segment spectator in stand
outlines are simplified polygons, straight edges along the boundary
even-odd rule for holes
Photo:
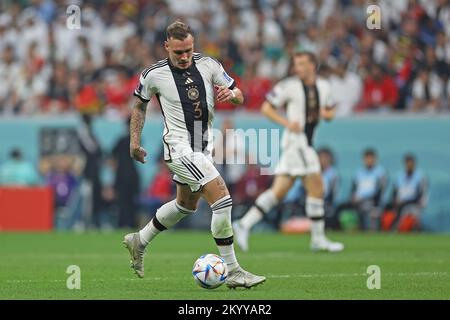
[[[414,215],[413,222],[414,228],[418,222],[418,217],[421,213],[426,205],[427,199],[427,181],[421,170],[416,167],[416,157],[412,154],[406,154],[404,157],[404,171],[399,173],[395,182],[392,195],[392,202],[386,206],[388,210],[393,210],[393,216],[391,217],[384,215],[383,218],[384,228],[397,230],[404,214]]]
[[[173,184],[172,175],[164,161],[162,153],[159,158],[158,167],[156,173],[152,181],[144,193],[140,198],[140,204],[150,216],[156,215],[156,210],[163,204],[175,197],[175,188]]]
[[[23,157],[22,151],[18,148],[11,149],[9,160],[0,165],[0,185],[5,186],[31,186],[39,184],[40,178],[38,172],[34,166],[30,162],[26,161]]]
[[[222,139],[216,139],[216,144],[214,150],[214,157],[218,170],[221,174],[226,182],[231,194],[233,194],[234,186],[245,173],[247,166],[246,164],[251,162],[245,148],[245,141],[237,134],[240,132],[235,130],[234,124],[230,118],[225,118],[222,124],[221,133]]]
[[[410,107],[411,111],[436,111],[440,109],[444,92],[444,86],[439,76],[432,71],[426,67],[420,69],[416,78],[414,79],[412,89],[412,99]]]
[[[70,155],[61,154],[52,156],[48,159],[41,161],[42,174],[44,175],[46,185],[50,187],[53,191],[54,197],[55,219],[55,224],[56,228],[66,229],[70,229],[74,227],[77,221],[79,213],[78,211],[79,193],[79,179],[74,170],[73,165],[73,160]],[[48,161],[48,167],[43,163]]]
[[[130,142],[130,122],[128,118],[126,121],[126,129],[124,135],[117,141],[112,150],[112,157],[115,163],[116,172],[114,186],[117,203],[119,210],[119,215],[118,226],[121,228],[135,228],[137,221],[138,201],[140,190],[140,181],[135,161],[129,156]]]
[[[336,117],[351,116],[353,113],[354,108],[360,100],[362,81],[359,75],[347,69],[347,62],[339,61],[334,69],[332,74],[329,79],[331,89],[331,93],[336,104]]]
[[[449,38],[450,36],[446,36],[445,32],[441,31],[439,31],[437,35],[436,41],[435,54],[437,58],[438,61],[442,61],[448,65],[449,63],[450,65],[450,43]]]
[[[419,66],[427,66],[436,72],[444,83],[449,79],[450,17],[449,0],[423,1],[383,1],[379,3],[382,11],[382,31],[366,30],[366,1],[222,1],[218,0],[158,1],[118,1],[83,3],[81,19],[82,30],[71,30],[66,27],[67,13],[53,0],[40,1],[2,1],[0,5],[0,56],[11,55],[13,64],[2,70],[5,63],[0,63],[0,104],[1,112],[13,115],[53,112],[59,113],[77,109],[85,111],[107,112],[111,109],[121,117],[126,118],[126,112],[117,112],[125,90],[118,90],[118,97],[111,93],[111,84],[105,75],[119,66],[128,68],[126,79],[114,80],[113,91],[134,77],[138,72],[165,57],[164,46],[151,46],[165,40],[164,26],[177,18],[186,20],[199,34],[196,50],[212,56],[225,65],[235,80],[244,75],[240,87],[249,87],[249,110],[256,110],[259,86],[266,87],[250,76],[253,71],[259,79],[277,80],[288,73],[288,57],[293,49],[300,46],[317,54],[321,65],[333,65],[333,61],[344,60],[348,62],[348,70],[357,72],[365,82],[373,64],[382,64],[391,72],[395,83],[373,88],[375,97],[365,98],[360,110],[377,110],[383,91],[397,91],[398,98],[387,101],[390,110],[392,101],[396,100],[395,108],[403,110],[410,99],[411,85]],[[65,85],[59,81],[62,71],[58,64],[66,66],[67,80]],[[20,71],[18,76],[2,77],[17,67]],[[228,105],[218,104],[216,110],[235,110]],[[70,91],[70,99],[62,98],[66,96],[65,91]],[[32,65],[40,65],[40,69],[32,69]],[[230,61],[222,61],[223,57],[230,57]],[[149,112],[154,111],[153,102]],[[365,91],[359,93],[364,97]]]
[[[324,188],[324,198],[325,220],[326,228],[337,229],[339,224],[338,223],[335,208],[337,193],[338,193],[339,177],[335,165],[335,158],[333,152],[328,148],[322,148],[318,150],[319,161],[321,166],[321,174],[323,182]]]
[[[129,103],[132,98],[134,90],[136,86],[138,79],[129,76],[127,70],[124,68],[118,68],[115,70],[104,74],[104,92],[107,105],[106,108],[108,111],[113,112],[114,111],[124,117],[129,113],[128,107]]]
[[[67,68],[64,63],[59,62],[54,64],[53,69],[53,74],[50,80],[49,86],[47,90],[46,101],[44,105],[43,110],[53,112],[61,112],[69,109],[70,107],[71,96],[69,90],[69,86],[67,86],[67,81],[68,75]]]
[[[266,94],[269,92],[272,86],[272,81],[268,78],[257,76],[256,74],[255,65],[246,67],[246,69],[243,77],[242,86],[241,86],[245,99],[246,110],[259,112],[262,104],[264,102]]]
[[[234,79],[235,79],[236,86],[240,87],[241,85],[241,81],[240,76],[233,72],[232,69],[232,62],[229,60],[227,60],[225,66],[224,64],[224,69],[229,70],[228,72],[230,73],[229,76]],[[225,111],[232,111],[236,109],[236,105],[233,104],[229,102],[216,102],[215,104],[215,108],[216,110]]]
[[[385,71],[381,65],[373,64],[370,69],[370,73],[364,81],[362,99],[356,108],[357,112],[366,111],[386,111],[393,110],[397,102],[398,96],[398,90],[392,77]]]
[[[380,208],[383,194],[387,184],[387,179],[385,170],[381,165],[377,164],[377,156],[374,149],[369,148],[364,151],[363,158],[364,166],[358,169],[353,180],[350,201],[346,203],[342,204],[337,207],[336,212],[338,219],[343,210],[348,209],[353,209],[357,212],[359,220],[359,225],[361,230],[379,230],[379,220],[381,213],[381,209]]]
[[[84,114],[82,117],[82,123],[78,129],[77,134],[82,156],[84,157],[85,167],[84,165],[81,189],[83,201],[83,215],[86,228],[92,226],[98,228],[101,226],[100,216],[100,212],[102,208],[102,188],[100,178],[102,155],[102,151],[92,126],[92,115],[88,114]]]
[[[269,175],[261,175],[261,169],[258,165],[254,164],[249,164],[243,176],[236,182],[234,186],[233,199],[234,199],[233,214],[235,216],[240,216],[246,212],[253,204],[259,194],[263,192],[270,185],[272,177]],[[276,225],[278,226],[279,222],[275,221]]]
[[[21,76],[21,65],[14,58],[14,47],[11,45],[7,45],[3,50],[3,54],[1,55],[0,66],[0,114],[11,114],[17,112],[19,109],[19,104],[17,92],[16,87],[16,82]]]

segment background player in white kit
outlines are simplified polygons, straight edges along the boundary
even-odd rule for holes
[[[233,245],[233,232],[231,224],[232,199],[222,178],[212,163],[212,124],[214,105],[214,88],[217,87],[217,101],[230,101],[235,104],[242,104],[244,99],[241,91],[235,87],[235,81],[228,76],[220,64],[211,58],[193,53],[194,40],[190,27],[177,21],[167,27],[167,39],[164,46],[168,54],[168,58],[157,63],[142,72],[138,86],[134,93],[137,98],[132,113],[130,124],[130,154],[135,160],[145,163],[146,152],[141,146],[141,134],[144,124],[147,104],[153,95],[158,99],[164,119],[164,158],[169,168],[174,174],[173,178],[177,185],[177,198],[160,207],[151,221],[139,232],[127,234],[123,242],[130,252],[131,258],[131,266],[139,277],[144,277],[144,255],[146,246],[162,231],[173,226],[183,218],[195,212],[200,197],[204,198],[209,204],[212,210],[211,230],[219,251],[228,267],[228,276],[225,284],[230,288],[241,287],[249,288],[265,281],[265,277],[254,275],[242,269],[237,262]]]
[[[248,240],[251,228],[285,197],[297,177],[301,177],[307,193],[306,204],[306,212],[311,221],[311,250],[341,251],[344,247],[342,243],[329,241],[326,237],[324,231],[324,214],[323,187],[318,156],[312,145],[314,130],[320,119],[331,120],[334,116],[334,107],[330,95],[330,89],[327,82],[316,75],[317,63],[315,56],[309,52],[296,52],[293,58],[295,75],[280,81],[267,96],[262,106],[262,113],[270,119],[285,127],[282,140],[282,155],[275,171],[276,176],[270,189],[266,190],[256,199],[255,203],[241,219],[234,222],[233,226],[238,244],[244,252],[249,249]],[[280,115],[276,110],[285,105],[287,106],[287,119]]]

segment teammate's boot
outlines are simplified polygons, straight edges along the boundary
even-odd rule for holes
[[[235,221],[232,225],[233,229],[234,237],[238,245],[242,251],[247,252],[249,249],[249,245],[248,241],[249,237],[249,230],[248,230],[241,225],[239,221]]]
[[[258,276],[246,271],[239,266],[235,271],[229,272],[227,278],[225,282],[228,288],[235,288],[239,287],[250,288],[262,283],[267,279],[263,276]]]
[[[311,243],[310,247],[312,251],[322,251],[335,252],[339,252],[343,250],[344,248],[344,244],[339,242],[334,242],[325,237],[323,237],[323,238],[317,241],[311,241]]]
[[[126,235],[125,236],[123,242],[125,246],[129,251],[131,258],[131,268],[133,268],[138,277],[143,278],[144,276],[144,261],[145,247],[140,240],[139,233],[131,233]]]

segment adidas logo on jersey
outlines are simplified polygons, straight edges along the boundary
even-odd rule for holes
[[[185,84],[189,84],[194,82],[193,81],[189,76],[185,82]]]

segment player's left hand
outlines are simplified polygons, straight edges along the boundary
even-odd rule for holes
[[[142,163],[146,163],[145,157],[147,156],[147,152],[146,151],[143,147],[139,146],[133,147],[135,146],[131,146],[130,149],[130,154],[131,158]]]
[[[216,97],[218,102],[224,102],[229,101],[235,97],[235,96],[232,91],[225,86],[215,86],[215,88],[217,91],[217,95]]]

